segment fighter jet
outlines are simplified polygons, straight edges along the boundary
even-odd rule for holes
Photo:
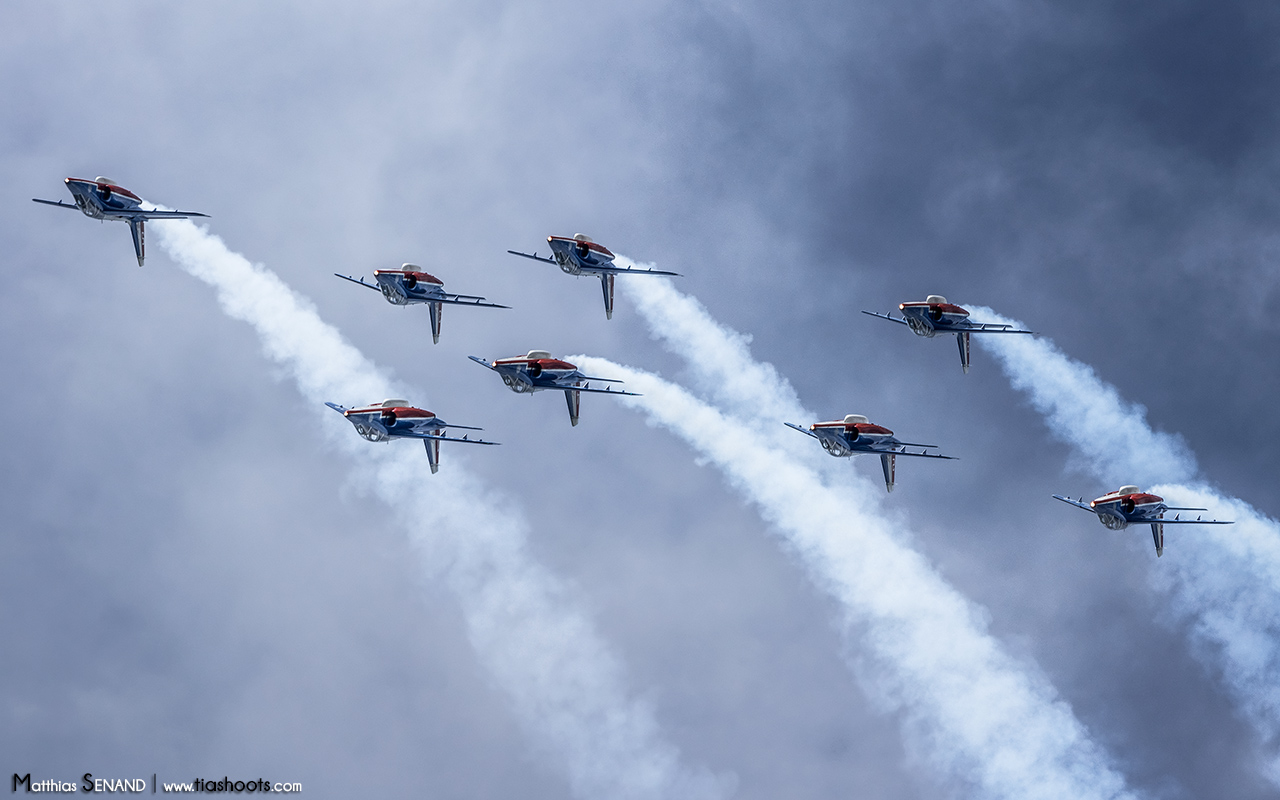
[[[896,456],[905,456],[957,460],[953,457],[937,454],[908,452],[907,447],[936,448],[937,446],[903,442],[895,438],[891,430],[869,422],[868,417],[851,413],[840,420],[814,423],[807,429],[792,423],[784,423],[789,427],[817,439],[825,450],[834,457],[848,457],[865,453],[876,454],[880,456],[887,491],[892,492],[895,485]]]
[[[489,361],[475,356],[468,356],[471,360],[499,374],[504,382],[513,392],[530,394],[544,390],[563,390],[566,398],[571,423],[574,427],[579,423],[580,396],[582,392],[638,396],[637,393],[620,390],[591,388],[588,381],[597,381],[606,383],[623,382],[618,380],[583,375],[573,364],[555,358],[546,350],[530,350],[526,355]]]
[[[351,409],[327,401],[326,405],[344,415],[354,426],[359,434],[371,442],[389,441],[394,438],[414,438],[423,440],[432,473],[437,473],[439,466],[439,443],[443,441],[488,445],[494,445],[499,443],[470,438],[466,435],[460,438],[445,436],[445,429],[483,430],[481,428],[447,424],[431,412],[410,406],[407,401],[399,399],[390,399]]]
[[[443,304],[498,308],[510,308],[506,306],[486,302],[484,297],[444,293],[441,279],[420,270],[418,266],[406,263],[399,270],[374,270],[374,279],[377,285],[367,283],[363,280],[336,273],[335,276],[382,293],[390,304],[402,306],[424,303],[428,306],[434,344],[439,342]]]
[[[607,319],[611,319],[614,302],[614,278],[617,274],[678,276],[678,273],[657,270],[620,267],[613,264],[615,255],[586,235],[579,233],[572,238],[549,236],[548,240],[551,250],[551,258],[508,249],[510,254],[558,265],[565,273],[576,276],[589,275],[599,276],[601,282]]]
[[[903,317],[898,319],[890,315],[867,311],[861,313],[906,325],[919,336],[932,338],[939,333],[956,333],[963,372],[968,373],[970,366],[970,333],[997,333],[1030,334],[1034,332],[1014,329],[1011,325],[988,323],[975,323],[968,320],[969,312],[962,307],[948,303],[945,297],[938,295],[929,295],[924,302],[908,302],[898,305]]]
[[[180,219],[209,216],[203,213],[184,211],[166,211],[142,208],[144,201],[134,193],[122,187],[110,178],[100,176],[92,180],[68,177],[65,182],[76,204],[32,198],[34,202],[80,211],[94,219],[123,221],[129,223],[139,267],[143,265],[145,257],[145,221],[149,219]]]
[[[1233,524],[1233,521],[1204,520],[1198,515],[1196,519],[1181,520],[1179,512],[1173,519],[1164,518],[1165,511],[1208,511],[1204,508],[1166,506],[1161,496],[1142,492],[1137,485],[1125,485],[1086,504],[1082,497],[1077,500],[1058,495],[1052,497],[1071,505],[1096,513],[1101,523],[1110,530],[1123,530],[1131,524],[1150,524],[1157,557],[1162,555],[1164,543],[1163,526],[1169,524]]]

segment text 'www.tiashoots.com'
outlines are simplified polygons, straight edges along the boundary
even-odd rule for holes
[[[233,780],[228,777],[214,780],[198,778],[189,782],[159,782],[155,773],[150,780],[143,778],[98,778],[87,772],[78,780],[41,779],[33,780],[31,774],[21,775],[13,773],[11,792],[22,790],[27,793],[100,793],[154,793],[158,791],[169,793],[300,793],[303,785],[299,782],[274,782],[263,779],[247,781]]]

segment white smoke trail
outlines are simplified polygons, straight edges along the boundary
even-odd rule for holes
[[[1055,436],[1077,451],[1106,490],[1126,482],[1146,486],[1177,504],[1210,508],[1219,519],[1235,519],[1235,526],[1177,527],[1166,528],[1166,548],[1154,579],[1170,595],[1173,611],[1189,625],[1195,653],[1212,674],[1220,674],[1237,705],[1269,747],[1280,745],[1280,525],[1243,501],[1215,492],[1199,477],[1195,460],[1180,438],[1152,430],[1141,407],[1125,402],[1114,387],[1102,381],[1091,368],[1069,358],[1046,338],[992,336],[976,338],[997,357],[1013,385],[1027,394]],[[1022,325],[987,308],[973,308],[984,320]],[[1280,785],[1280,757],[1271,754],[1267,777]]]
[[[755,426],[733,419],[655,375],[590,356],[572,356],[583,369],[626,379],[628,388],[643,394],[620,399],[678,435],[714,464],[784,537],[813,580],[840,602],[846,631],[860,631],[856,671],[875,699],[905,715],[909,743],[951,779],[965,783],[979,797],[1076,799],[1133,797],[1071,711],[1037,670],[1010,658],[986,631],[985,612],[960,597],[918,554],[898,542],[885,519],[876,513],[872,486],[831,488],[816,472],[773,444]]]
[[[163,247],[187,272],[214,287],[225,313],[256,328],[267,356],[289,369],[302,395],[320,409],[330,438],[358,461],[363,479],[400,514],[430,569],[445,575],[466,617],[470,639],[482,663],[514,701],[520,719],[544,755],[561,761],[575,795],[586,798],[712,798],[725,794],[725,785],[705,771],[682,768],[676,748],[664,741],[648,705],[626,695],[621,667],[563,584],[527,554],[525,524],[455,463],[433,477],[419,448],[366,446],[342,419],[320,404],[327,399],[348,404],[407,393],[393,390],[389,378],[320,318],[312,304],[289,289],[275,274],[229,250],[219,238],[185,220],[155,224]]]
[[[1124,782],[1038,669],[1008,657],[986,630],[985,611],[970,604],[902,541],[901,531],[879,511],[884,492],[812,449],[812,442],[779,425],[780,420],[806,421],[814,418],[773,366],[753,359],[747,337],[715,321],[699,301],[676,290],[670,280],[644,278],[622,282],[629,300],[635,303],[655,339],[686,362],[702,389],[738,419],[733,421],[649,375],[643,397],[630,400],[716,462],[771,523],[781,528],[802,558],[813,579],[840,599],[850,624],[866,631],[862,644],[873,655],[858,676],[884,693],[889,706],[906,712],[910,730],[909,746],[922,747],[940,768],[966,777],[992,797],[1099,797],[1128,795]]]

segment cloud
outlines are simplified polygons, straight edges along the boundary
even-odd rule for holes
[[[442,575],[459,599],[477,655],[512,700],[538,751],[559,763],[577,796],[623,798],[708,798],[721,796],[727,785],[704,770],[684,769],[675,748],[664,740],[648,705],[627,696],[620,666],[566,587],[526,553],[525,526],[509,508],[455,462],[432,477],[418,448],[366,446],[331,412],[323,415],[330,440],[356,460],[363,485],[397,510],[432,574]],[[221,306],[229,316],[250,323],[258,333],[266,356],[288,368],[301,393],[320,408],[324,399],[358,402],[389,395],[415,396],[395,384],[319,316],[312,304],[289,289],[275,274],[228,250],[219,238],[185,220],[155,225],[163,246],[189,273],[216,288]]]

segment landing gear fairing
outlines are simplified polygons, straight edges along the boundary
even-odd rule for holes
[[[598,276],[601,282],[607,319],[611,319],[614,305],[614,277],[619,274],[630,275],[651,275],[678,276],[678,273],[656,270],[614,266],[615,255],[606,248],[594,242],[590,237],[580,233],[572,237],[549,236],[548,240],[551,250],[551,258],[512,250],[507,253],[559,266],[565,273],[575,276]]]
[[[209,216],[203,213],[184,211],[166,211],[155,209],[143,209],[143,199],[108,177],[99,176],[92,180],[67,177],[64,182],[73,196],[75,204],[33,198],[34,202],[79,211],[93,219],[127,222],[130,228],[138,264],[142,267],[145,257],[145,222],[149,219],[180,219]]]

